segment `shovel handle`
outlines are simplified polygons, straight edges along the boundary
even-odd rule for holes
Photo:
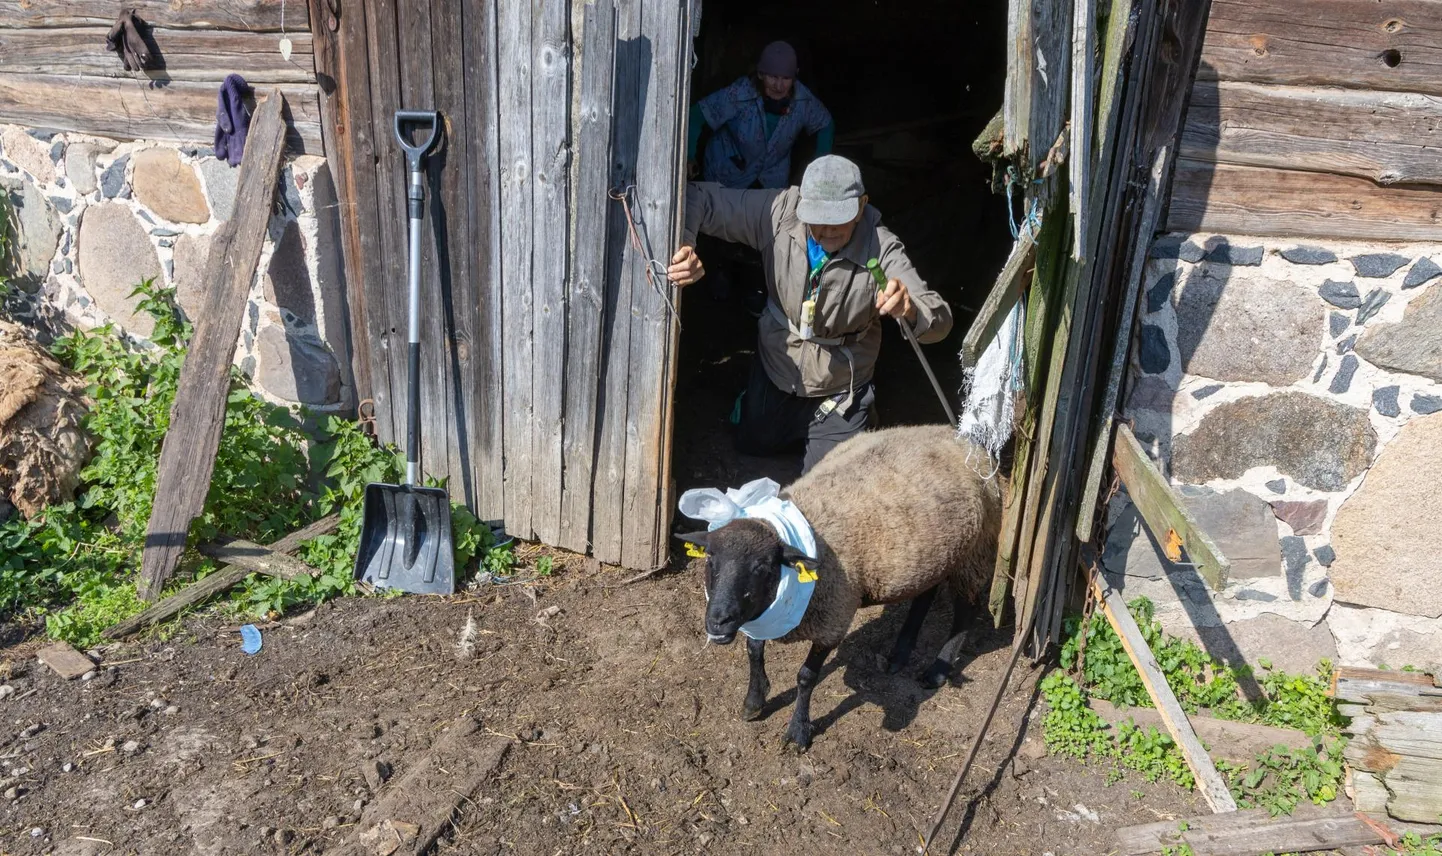
[[[439,123],[439,115],[437,111],[422,111],[400,110],[394,114],[394,133],[399,144],[406,154],[408,167],[411,172],[418,172],[422,160],[434,146],[437,141],[437,130]],[[406,125],[427,129],[426,137],[418,143],[411,143],[406,131]]]

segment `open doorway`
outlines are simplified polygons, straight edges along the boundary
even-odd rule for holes
[[[834,152],[858,162],[869,194],[887,226],[899,236],[922,277],[950,303],[956,320],[950,336],[923,349],[956,408],[962,379],[957,355],[968,327],[1005,260],[1011,244],[1004,199],[990,191],[991,167],[972,154],[971,143],[1001,106],[1005,76],[1006,5],[1000,2],[964,4],[949,0],[798,0],[729,0],[704,4],[690,104],[752,72],[762,47],[780,38],[796,47],[800,69],[798,77],[825,105],[835,120]],[[729,416],[746,379],[756,346],[756,321],[738,297],[718,302],[704,281],[688,289],[683,304],[676,405],[673,470],[679,491],[698,486],[728,487],[764,475],[786,484],[800,473],[800,451],[773,458],[756,458],[735,453]],[[887,321],[876,376],[875,426],[946,421],[918,361],[895,324]],[[797,184],[814,154],[814,138],[803,136],[793,152],[791,183]]]

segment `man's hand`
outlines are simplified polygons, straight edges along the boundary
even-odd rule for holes
[[[687,286],[701,279],[705,273],[703,264],[691,246],[683,246],[675,253],[667,270],[667,275],[669,279],[679,286]]]
[[[882,313],[899,319],[903,318],[909,323],[914,323],[916,316],[916,310],[910,299],[907,288],[900,280],[893,278],[888,283],[884,291],[880,292],[877,297],[876,306]]]

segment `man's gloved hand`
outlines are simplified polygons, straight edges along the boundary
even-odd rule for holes
[[[148,46],[141,34],[133,10],[125,9],[120,14],[106,38],[106,48],[119,54],[127,71],[139,71],[150,67],[153,59]]]

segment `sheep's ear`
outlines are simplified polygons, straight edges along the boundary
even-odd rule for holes
[[[709,532],[698,532],[686,534],[675,534],[674,537],[684,542],[686,546],[688,556],[695,557],[706,557],[709,547]]]
[[[809,566],[813,567],[817,564],[816,560],[812,558],[803,552],[789,545],[782,545],[781,560],[782,565],[793,566],[799,562]]]

